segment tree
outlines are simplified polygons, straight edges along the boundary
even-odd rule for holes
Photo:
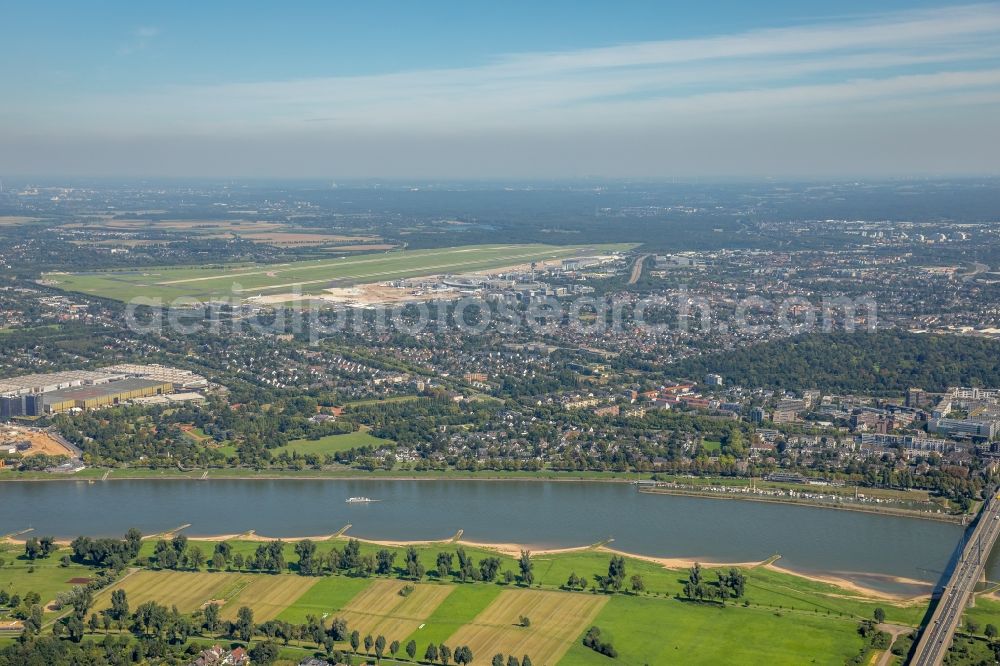
[[[83,638],[85,631],[83,621],[74,614],[63,620],[67,636],[73,643],[79,643]]]
[[[456,648],[454,656],[455,663],[464,666],[472,663],[473,659],[473,654],[470,648],[467,645]]]
[[[171,543],[161,539],[155,544],[154,549],[153,558],[158,567],[170,569],[175,568],[177,563],[177,554]]]
[[[405,647],[405,651],[408,656],[411,660],[415,658],[417,650],[417,645],[415,640],[410,640]]]
[[[885,611],[880,607],[876,607],[873,612],[873,616],[876,622],[882,624],[885,620]]]
[[[228,563],[232,556],[232,548],[230,543],[225,541],[220,541],[215,544],[213,556],[220,556],[224,562]]]
[[[99,621],[97,615],[94,613],[92,613],[88,621],[88,627],[91,632],[96,632],[99,626]]]
[[[196,570],[201,568],[204,563],[205,557],[203,551],[196,545],[192,545],[187,550],[187,556],[188,566],[192,569]]]
[[[739,598],[743,597],[745,590],[746,576],[738,569],[734,567],[729,569],[728,573],[721,578],[721,582],[730,588],[733,598]]]
[[[237,615],[237,619],[235,625],[235,634],[237,638],[245,642],[249,641],[253,635],[254,629],[254,617],[252,609],[242,605],[238,610]]]
[[[633,593],[638,594],[645,590],[645,586],[644,581],[641,575],[637,574],[633,574],[630,579],[631,585],[631,589]]]
[[[215,552],[212,557],[209,563],[211,568],[220,571],[226,568],[227,564],[227,561],[223,555],[218,552]]]
[[[86,617],[86,613],[93,604],[93,593],[88,587],[82,586],[72,588],[68,602],[73,608],[74,613],[81,621]],[[26,604],[33,604],[33,601],[26,601]]]
[[[992,640],[996,638],[998,634],[998,631],[996,626],[992,624],[987,624],[985,627],[985,633],[986,637]]]
[[[436,567],[439,578],[443,579],[443,578],[447,577],[450,572],[453,560],[453,554],[449,552],[441,552],[437,554]]]
[[[438,657],[438,649],[435,644],[431,643],[427,647],[424,654],[424,660],[431,662],[437,661]]]
[[[153,601],[142,603],[133,614],[134,627],[140,633],[146,636],[160,636],[166,627],[169,617],[169,612],[167,608],[158,604]]]
[[[232,559],[234,567],[239,571],[243,569],[244,563],[244,558],[242,554],[238,552],[234,554]]]
[[[592,626],[585,635],[583,641],[583,645],[599,653],[612,658],[617,658],[617,652],[611,643],[601,641],[601,632],[600,628],[596,626]]]
[[[451,650],[446,644],[441,644],[438,649],[438,657],[442,665],[446,666],[449,664],[452,654]]]
[[[389,646],[389,653],[394,659],[400,648],[400,644],[398,640],[393,640]]]
[[[509,655],[508,658],[507,662],[507,666],[519,666],[519,662],[517,658],[513,655]]]
[[[267,666],[275,662],[278,658],[280,650],[278,645],[272,641],[258,642],[249,652],[250,663],[257,665],[262,665]]]
[[[213,634],[217,632],[220,626],[221,621],[220,614],[220,605],[211,602],[210,604],[206,605],[203,611],[203,627],[208,631]]]
[[[626,574],[625,569],[625,561],[623,556],[613,555],[610,560],[608,572],[608,579],[609,587],[616,591],[620,591],[624,583]]]
[[[530,552],[526,550],[522,550],[519,558],[520,580],[523,585],[529,586],[534,582],[533,568],[533,564],[530,556]]]
[[[727,599],[732,596],[732,590],[725,582],[725,578],[723,575],[719,575],[719,583],[717,588],[716,595],[719,599],[721,604],[725,607]]]
[[[521,666],[532,666],[532,663],[529,656],[526,653],[522,658],[521,662]]]
[[[504,661],[503,654],[498,653],[493,657],[491,662],[491,666],[504,666]]]
[[[376,555],[376,573],[380,575],[389,575],[392,573],[395,557],[395,553],[385,549],[380,549]]]
[[[373,637],[369,634],[367,634],[364,639],[364,644],[366,653],[371,653],[374,643]]]
[[[329,632],[331,638],[336,641],[342,641],[348,639],[348,631],[347,633],[348,626],[346,621],[342,618],[335,618],[332,623]]]
[[[176,534],[171,541],[171,544],[178,559],[183,555],[186,549],[188,540],[186,536],[182,534]]]
[[[350,636],[350,644],[353,652],[357,654],[360,644],[360,635],[358,631],[354,629]]]
[[[129,559],[133,559],[137,557],[141,549],[142,537],[141,531],[133,527],[128,529],[124,537],[124,541],[127,553]]]
[[[356,539],[350,539],[346,545],[343,554],[341,564],[341,568],[350,570],[357,568],[360,564],[361,557],[360,552],[360,542]]]
[[[461,582],[467,582],[475,579],[478,572],[474,567],[471,559],[462,547],[458,548],[456,553],[458,561],[459,567],[458,571]]]
[[[316,564],[315,560],[316,544],[307,538],[296,543],[295,547],[295,551],[298,557],[299,574],[310,576],[316,574]]]
[[[375,650],[376,658],[380,662],[384,653],[386,645],[386,639],[380,634],[375,640],[374,646]]]
[[[43,549],[38,538],[34,537],[29,537],[25,543],[25,550],[24,554],[27,559],[33,561],[43,556]]]
[[[129,615],[129,605],[125,589],[118,589],[111,592],[111,606],[107,613],[111,618],[117,621],[124,621]]]
[[[420,562],[418,552],[413,546],[409,546],[406,551],[405,555],[407,576],[414,580],[420,580],[425,574],[425,570],[423,566]]]
[[[493,556],[480,560],[479,565],[480,575],[482,580],[488,582],[493,582],[496,578],[500,569],[501,563],[500,558]]]

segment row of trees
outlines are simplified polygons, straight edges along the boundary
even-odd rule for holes
[[[637,574],[628,577],[626,573],[626,564],[623,556],[613,555],[610,561],[607,574],[593,574],[593,589],[604,593],[619,592],[625,588],[626,580],[629,584],[629,588],[634,595],[645,591],[645,582],[641,575]],[[564,589],[575,590],[584,590],[587,586],[587,579],[572,572],[563,586]]]
[[[689,570],[688,579],[684,586],[683,595],[689,599],[702,601],[715,599],[724,605],[728,599],[739,599],[745,595],[746,576],[738,569],[732,567],[726,572],[716,572],[717,581],[713,583],[705,581],[702,567],[696,562]]]
[[[58,550],[58,546],[55,542],[54,538],[50,536],[40,538],[36,537],[29,537],[25,543],[25,557],[29,560],[34,560],[49,557],[54,551]]]
[[[77,537],[70,544],[73,554],[72,559],[80,564],[117,569],[121,569],[138,556],[141,547],[142,535],[139,530],[132,528],[127,531],[123,539],[103,538],[95,539],[84,536]]]

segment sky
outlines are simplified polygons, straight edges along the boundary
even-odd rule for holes
[[[534,2],[327,2],[93,3],[0,1],[0,175],[384,178],[684,178],[831,177],[1000,174],[1000,2],[973,4],[890,0],[818,2],[780,0],[672,2],[590,2],[586,0]]]

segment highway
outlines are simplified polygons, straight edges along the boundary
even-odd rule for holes
[[[935,610],[920,636],[910,664],[914,666],[936,666],[941,665],[951,643],[955,631],[977,583],[981,578],[988,557],[1000,533],[1000,501],[994,495],[983,509],[979,519],[964,545],[960,559],[945,586]]]
[[[633,265],[633,266],[628,283],[630,285],[636,284],[640,278],[643,270],[644,264],[650,255],[648,254],[643,254],[638,257]]]

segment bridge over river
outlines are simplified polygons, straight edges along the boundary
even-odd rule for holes
[[[994,492],[983,507],[977,520],[960,545],[959,558],[940,592],[939,600],[928,622],[924,627],[910,662],[912,666],[938,666],[942,663],[964,611],[971,599],[976,585],[982,578],[987,559],[1000,533],[1000,500]]]

